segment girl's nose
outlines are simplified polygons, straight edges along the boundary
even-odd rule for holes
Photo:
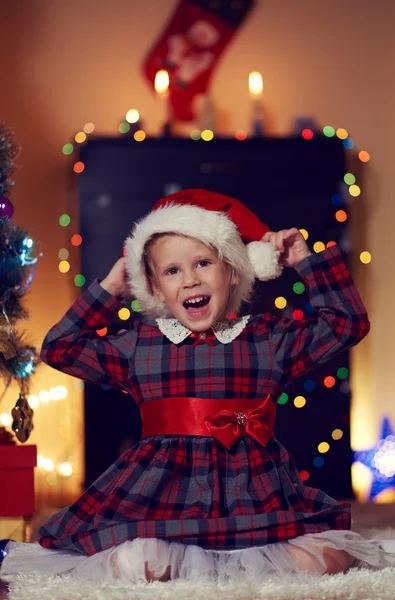
[[[199,285],[200,281],[198,274],[194,268],[193,270],[186,272],[184,272],[183,283],[184,287],[193,287],[197,285]]]

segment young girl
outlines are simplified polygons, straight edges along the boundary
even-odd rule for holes
[[[94,281],[45,338],[42,353],[44,362],[81,379],[126,390],[141,409],[143,428],[142,440],[123,454],[75,503],[54,515],[40,530],[39,544],[8,543],[0,576],[9,582],[17,572],[38,570],[48,574],[69,572],[94,580],[159,581],[180,578],[235,579],[242,576],[262,578],[271,572],[306,571],[322,574],[344,572],[355,562],[380,567],[395,563],[395,556],[383,551],[379,545],[351,531],[350,504],[337,502],[322,491],[304,485],[288,452],[273,435],[277,399],[291,381],[363,339],[370,329],[365,309],[336,245],[313,256],[297,228],[272,233],[241,203],[231,198],[202,190],[185,190],[159,201],[149,215],[136,224],[126,243],[127,257],[119,259],[103,281]],[[227,319],[250,296],[255,278],[266,280],[279,275],[283,267],[294,267],[307,286],[317,315],[303,320],[280,319],[269,314]],[[105,327],[131,294],[137,297],[146,317],[133,322],[130,329],[115,336],[97,337],[96,330]]]

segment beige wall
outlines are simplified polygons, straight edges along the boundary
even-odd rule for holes
[[[264,74],[266,107],[274,134],[288,134],[294,115],[313,115],[320,123],[347,128],[359,148],[368,150],[373,158],[364,170],[363,195],[354,201],[354,238],[357,250],[369,249],[374,257],[370,266],[356,265],[356,276],[371,315],[372,333],[353,354],[353,380],[354,394],[352,430],[354,448],[361,448],[376,441],[381,416],[389,414],[395,426],[395,373],[391,353],[395,330],[392,307],[395,303],[395,279],[392,274],[395,213],[392,138],[395,132],[393,108],[395,98],[394,81],[395,38],[393,31],[395,4],[390,0],[258,0],[254,12],[226,52],[214,77],[212,90],[223,133],[249,127],[248,72],[256,69]],[[119,120],[131,106],[139,108],[148,133],[155,134],[163,116],[141,75],[141,62],[177,2],[173,0],[17,0],[0,3],[0,115],[13,129],[22,147],[14,197],[16,223],[27,227],[43,251],[28,303],[31,313],[29,336],[39,345],[48,328],[61,316],[77,293],[69,276],[58,273],[58,248],[69,245],[69,231],[58,226],[58,216],[67,210],[72,199],[70,191],[70,165],[60,148],[88,121],[93,121],[99,132],[115,134]],[[41,455],[60,461],[76,456],[76,475],[65,481],[58,477],[57,486],[47,486],[46,474],[38,474],[39,503],[68,501],[78,490],[82,474],[82,399],[72,380],[43,365],[33,383],[32,393],[60,384],[68,386],[69,399],[38,407],[33,441],[38,443]],[[13,403],[16,391],[8,394],[0,412]]]

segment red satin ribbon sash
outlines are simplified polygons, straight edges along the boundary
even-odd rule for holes
[[[235,399],[231,400],[221,400],[180,397],[157,399],[143,403],[140,407],[142,416],[143,426],[142,439],[153,436],[168,435],[213,436],[229,450],[242,436],[249,436],[265,447],[274,434],[273,428],[276,414],[276,404],[268,394],[265,398],[252,400]]]

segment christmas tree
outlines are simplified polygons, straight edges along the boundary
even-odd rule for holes
[[[30,379],[38,362],[38,355],[36,349],[25,341],[25,337],[13,329],[16,323],[29,316],[21,301],[28,290],[33,277],[32,267],[38,259],[34,255],[34,243],[26,231],[12,224],[13,205],[10,199],[10,192],[14,182],[9,178],[15,169],[15,160],[19,151],[12,134],[4,123],[0,123],[0,385],[0,404],[12,382],[17,382],[20,391],[16,406],[12,411],[13,421],[12,428],[20,442],[26,442],[33,427],[32,418],[33,412],[27,401]],[[3,427],[0,427],[0,444],[14,443],[14,436]]]

